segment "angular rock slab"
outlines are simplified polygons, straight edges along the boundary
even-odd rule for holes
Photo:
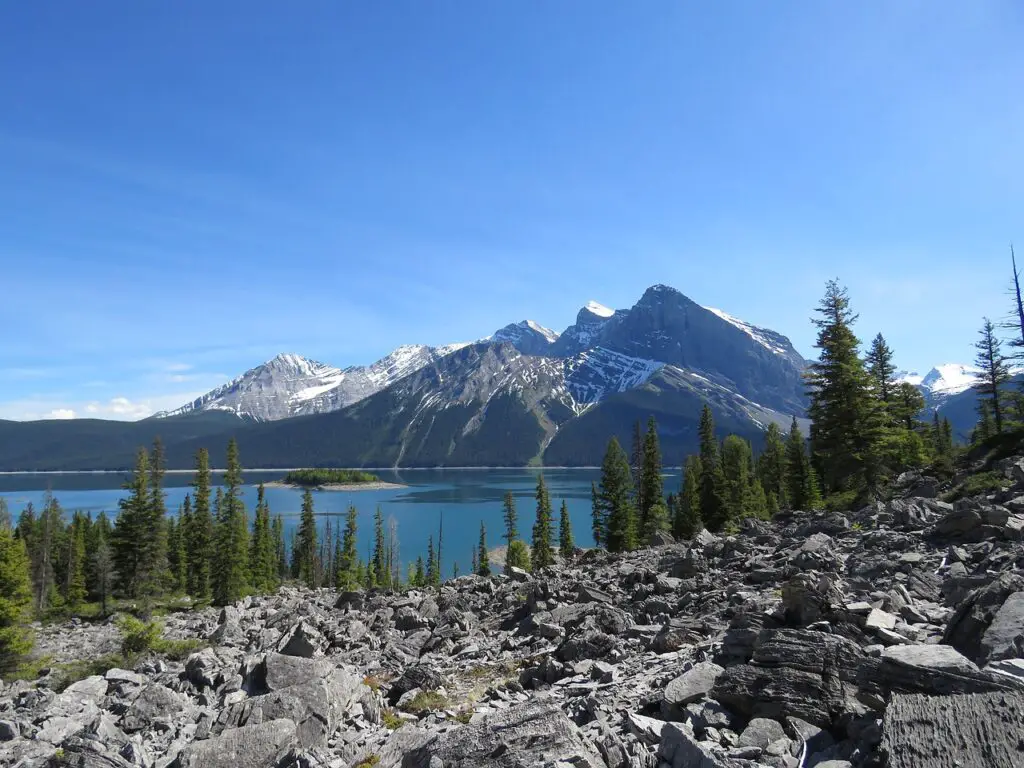
[[[997,612],[992,622],[981,639],[978,663],[984,665],[994,661],[1024,657],[1024,591],[1009,595]]]
[[[247,768],[272,768],[296,741],[296,724],[289,719],[280,719],[226,731],[219,737],[193,743],[180,753],[174,768],[236,768],[240,766]]]
[[[444,733],[429,743],[410,752],[402,759],[401,768],[434,768],[437,764],[449,768],[529,768],[562,763],[581,768],[606,768],[605,761],[582,736],[578,728],[554,702],[532,701],[522,705],[487,715],[481,722],[464,726]]]
[[[966,766],[984,766],[988,768],[1018,768],[1024,764],[1024,697],[1018,694],[986,693],[979,694],[933,697],[921,695],[894,695],[886,710],[883,729],[882,751],[888,755],[888,768],[962,768]]]
[[[673,716],[681,716],[682,710],[686,705],[700,700],[707,697],[718,678],[725,671],[722,667],[711,662],[701,662],[686,672],[669,682],[665,689],[662,710],[666,717]]]
[[[723,759],[717,756],[706,746],[697,740],[687,728],[674,723],[668,723],[662,731],[662,737],[658,751],[659,765],[666,765],[672,768],[729,768],[730,764]]]

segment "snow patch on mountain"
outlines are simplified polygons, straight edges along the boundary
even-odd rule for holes
[[[634,388],[646,382],[652,375],[663,367],[664,363],[658,361],[628,356],[599,346],[580,353],[564,362],[566,387],[576,403],[583,405],[593,404],[608,396]]]
[[[778,335],[773,332],[752,325],[744,321],[734,317],[723,311],[712,307],[702,307],[725,321],[743,331],[760,344],[776,354],[783,355],[787,354],[787,350],[774,340],[772,337]]]
[[[981,372],[979,368],[970,365],[957,363],[946,363],[935,366],[923,376],[916,372],[901,372],[896,375],[897,382],[906,382],[925,390],[934,397],[943,398],[958,394],[970,388],[977,380],[977,375]]]
[[[595,315],[606,318],[613,316],[615,311],[593,300],[589,300],[585,306],[585,309]]]

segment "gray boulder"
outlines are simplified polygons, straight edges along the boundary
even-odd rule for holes
[[[1019,768],[1024,762],[1024,696],[999,693],[977,694],[934,697],[922,695],[894,695],[885,713],[881,750],[891,768],[960,768],[964,766],[984,766],[988,768]]]
[[[730,763],[713,753],[709,746],[698,741],[687,727],[668,722],[662,731],[658,752],[659,764],[673,768],[729,768]]]
[[[175,716],[187,707],[186,699],[163,685],[151,684],[144,689],[128,708],[121,722],[121,728],[129,733],[155,727],[165,730],[170,729]]]
[[[296,741],[296,725],[291,720],[280,719],[227,731],[216,738],[195,742],[184,749],[178,758],[174,768],[236,768],[241,765],[250,768],[273,768]]]
[[[663,714],[667,717],[681,718],[683,709],[689,704],[706,698],[724,669],[718,665],[711,662],[702,662],[669,682],[664,691],[662,706]]]
[[[605,768],[605,761],[584,738],[577,727],[554,702],[535,700],[506,710],[491,713],[478,722],[445,732],[430,742],[406,754],[401,763],[402,768],[533,768],[551,765],[570,765],[576,768]]]
[[[774,720],[765,718],[753,718],[740,735],[737,746],[742,747],[757,747],[764,749],[774,742],[788,739],[787,735],[781,724]]]
[[[1016,574],[1004,573],[991,583],[972,592],[961,602],[947,624],[943,637],[942,642],[952,646],[972,660],[979,661],[982,657],[982,639],[1004,603],[1010,595],[1016,592],[1024,591],[1024,576]]]
[[[840,636],[806,630],[780,629],[762,631],[755,647],[751,663],[729,667],[718,678],[710,696],[735,712],[746,717],[764,717],[780,721],[787,716],[796,717],[823,728],[829,728],[836,717],[856,709],[856,670],[865,657],[858,644]]]
[[[305,622],[300,621],[283,637],[278,647],[278,652],[284,655],[311,658],[319,653],[325,642],[322,634]]]
[[[981,639],[978,664],[985,665],[993,661],[1024,657],[1024,590],[1009,595],[997,612]]]
[[[917,693],[929,695],[944,695],[1021,690],[1024,685],[1014,678],[982,670],[952,647],[943,645],[897,645],[885,649],[879,658],[868,658],[861,665],[858,675],[862,696],[873,706],[881,706],[894,693]]]

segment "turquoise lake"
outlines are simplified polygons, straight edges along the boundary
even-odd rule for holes
[[[470,569],[472,553],[478,542],[481,520],[488,530],[488,545],[493,548],[503,544],[503,499],[506,491],[513,491],[517,505],[520,537],[529,542],[535,515],[534,493],[539,469],[435,469],[419,470],[375,471],[382,481],[404,484],[405,488],[349,492],[335,491],[314,492],[315,506],[322,528],[329,519],[334,530],[344,523],[344,514],[351,503],[358,509],[359,545],[364,557],[372,544],[373,511],[379,506],[386,522],[390,517],[396,521],[402,561],[407,563],[426,553],[428,538],[432,533],[436,539],[442,513],[444,521],[443,573],[449,577],[456,562],[462,574]],[[116,517],[124,475],[115,473],[0,474],[0,492],[15,519],[29,502],[40,508],[48,488],[68,514],[78,509],[96,515],[101,511]],[[577,545],[585,547],[592,546],[590,483],[599,481],[598,469],[543,469],[555,513],[556,533],[559,506],[566,500]],[[297,524],[302,492],[288,488],[269,488],[265,491],[273,514],[283,515],[287,539]],[[176,511],[190,490],[191,474],[167,474],[166,489],[168,510]],[[257,483],[278,480],[285,474],[279,470],[252,470],[245,472],[245,501],[250,513],[255,504]],[[665,473],[665,493],[676,492],[680,483],[679,472]],[[216,484],[222,482],[219,472],[213,476]]]

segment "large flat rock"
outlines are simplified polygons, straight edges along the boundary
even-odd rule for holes
[[[1020,768],[1024,763],[1024,697],[1018,694],[986,693],[952,696],[894,695],[886,710],[884,722],[882,748],[889,756],[888,768],[964,768],[969,765],[990,768]]]

